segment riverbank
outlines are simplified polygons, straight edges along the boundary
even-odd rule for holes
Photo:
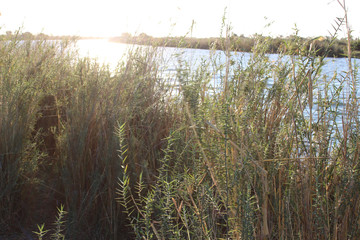
[[[299,239],[359,238],[360,230],[358,223],[360,208],[360,168],[359,161],[360,149],[357,89],[356,78],[359,70],[345,69],[339,74],[323,75],[324,58],[316,58],[316,49],[303,48],[303,43],[294,39],[287,43],[302,56],[291,58],[281,55],[273,62],[266,54],[270,49],[269,39],[259,38],[252,48],[252,53],[245,63],[230,54],[220,59],[217,54],[207,54],[198,65],[179,57],[172,79],[177,85],[171,85],[165,75],[161,75],[162,49],[131,46],[124,58],[113,71],[91,58],[81,58],[71,43],[59,41],[35,41],[11,36],[0,44],[0,236],[9,236],[16,232],[36,235],[40,239],[45,234],[67,239]],[[216,89],[210,85],[216,75],[220,77]],[[175,45],[185,46],[181,40]],[[232,45],[227,45],[229,51],[233,51]]]
[[[292,53],[299,51],[309,50],[310,46],[316,49],[316,56],[324,56],[325,54],[329,57],[347,57],[347,39],[333,40],[329,37],[305,38],[295,36],[272,38],[258,35],[251,37],[232,35],[229,39],[230,47],[233,51],[246,52],[251,52],[257,41],[267,39],[269,45],[267,49],[267,53],[283,54]],[[192,48],[199,49],[208,49],[225,50],[225,38],[200,38],[178,37],[168,37],[164,38],[154,37],[145,34],[141,34],[136,37],[126,33],[118,37],[113,37],[109,39],[110,41],[131,44],[170,47]],[[360,58],[360,40],[356,39],[351,42],[352,52],[352,58]],[[295,49],[293,43],[295,39],[300,42],[303,49]]]
[[[266,39],[268,43],[267,53],[274,54],[290,54],[301,55],[301,51],[309,50],[311,48],[316,49],[315,54],[317,56],[322,56],[338,58],[346,58],[348,50],[347,47],[348,44],[347,39],[334,39],[330,37],[305,38],[297,36],[281,37],[274,38],[257,35],[250,37],[233,35],[227,40],[215,37],[207,38],[173,37],[153,37],[143,33],[135,36],[125,32],[122,36],[106,38],[112,42],[163,47],[170,47],[215,50],[223,50],[230,47],[232,51],[245,52],[252,52],[252,50],[257,41],[263,41]],[[102,37],[64,36],[52,36],[41,33],[41,34],[34,35],[30,32],[20,33],[14,33],[8,32],[7,35],[0,36],[3,39],[14,37],[18,39],[25,40],[83,40],[106,39]],[[360,58],[360,39],[355,39],[350,42],[351,48],[351,52],[352,58]],[[300,44],[294,46],[295,41]],[[230,46],[225,46],[227,44]]]

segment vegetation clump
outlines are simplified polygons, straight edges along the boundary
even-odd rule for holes
[[[92,59],[78,57],[72,49],[73,41],[32,41],[9,34],[0,43],[0,237],[16,232],[42,239],[47,238],[45,227],[55,222],[52,239],[331,239],[355,239],[360,237],[359,215],[360,201],[359,155],[360,148],[357,89],[358,83],[358,71],[349,57],[349,71],[325,77],[321,71],[336,39],[336,33],[326,41],[315,39],[305,42],[296,35],[287,42],[277,60],[271,61],[267,54],[274,44],[272,39],[259,36],[253,41],[250,59],[246,62],[232,54],[236,40],[227,33],[225,38],[219,38],[218,42],[223,52],[212,51],[209,58],[196,63],[187,62],[179,56],[175,77],[162,72],[161,47],[132,47],[114,71]],[[323,48],[316,47],[320,40]],[[224,62],[218,54],[226,57]]]
[[[110,41],[131,44],[171,47],[179,47],[179,43],[181,42],[180,47],[200,49],[213,49],[224,50],[224,48],[221,44],[221,38],[214,37],[210,38],[172,37],[160,38],[162,37],[153,37],[146,34],[142,33],[137,36],[133,36],[129,33],[125,33],[120,36],[110,38]],[[328,57],[333,57],[342,58],[347,56],[347,39],[333,39],[330,37],[304,38],[294,35],[293,36],[283,37],[277,37],[271,38],[270,44],[266,51],[267,53],[276,54],[287,52],[290,43],[292,43],[294,38],[296,38],[303,43],[305,47],[309,50],[311,42],[315,45],[318,50],[315,56],[324,56],[325,51]],[[256,35],[249,37],[242,35],[238,36],[237,34],[233,33],[230,37],[232,44],[232,51],[243,52],[252,52],[252,49],[256,41],[260,38],[270,38],[260,35]],[[360,58],[359,38],[351,41],[351,45],[353,50],[352,57],[356,58]],[[326,48],[330,48],[329,52]]]

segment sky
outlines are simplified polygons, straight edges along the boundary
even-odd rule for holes
[[[344,17],[344,12],[336,0],[30,0],[0,0],[0,33],[21,29],[22,32],[30,32],[34,34],[43,33],[50,35],[72,35],[94,37],[107,37],[118,36],[126,32],[133,34],[145,33],[152,36],[181,36],[204,37],[215,37],[220,36],[223,19],[226,24],[231,26],[231,32],[240,35],[250,36],[254,34],[259,34],[275,36],[288,36],[294,33],[295,24],[299,31],[299,36],[308,37],[327,36],[334,32],[333,27],[336,17]],[[348,17],[353,36],[360,37],[360,0],[347,0]],[[342,32],[338,35],[343,38],[346,34]]]

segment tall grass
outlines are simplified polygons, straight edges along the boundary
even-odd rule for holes
[[[358,104],[356,98],[358,70],[350,63],[348,73],[325,76],[321,73],[326,56],[318,57],[317,39],[304,43],[296,34],[288,43],[276,61],[271,61],[266,53],[271,45],[271,38],[255,38],[251,58],[246,62],[233,55],[230,31],[225,29],[225,37],[218,41],[225,53],[213,51],[209,58],[195,64],[180,58],[174,86],[168,87],[169,79],[160,74],[161,48],[131,47],[125,60],[113,71],[91,59],[78,57],[72,49],[72,42],[19,40],[15,35],[0,42],[0,224],[0,236],[16,232],[27,234],[34,231],[38,223],[37,237],[41,239],[46,237],[46,230],[56,221],[53,238],[78,239],[351,239],[359,238],[359,145]],[[325,54],[331,52],[331,45],[343,23],[339,20]],[[56,207],[64,203],[56,218]],[[220,60],[219,54],[225,54],[225,62]]]
[[[130,49],[126,62],[120,63],[115,73],[91,59],[81,59],[74,53],[72,42],[20,40],[15,35],[10,39],[1,39],[1,54],[0,133],[1,205],[0,214],[1,234],[16,232],[27,231],[40,222],[51,223],[56,214],[55,209],[61,202],[69,213],[67,219],[66,235],[73,239],[97,239],[122,238],[127,229],[123,214],[115,200],[115,192],[118,178],[121,174],[121,165],[117,152],[119,142],[114,132],[118,122],[127,122],[126,133],[132,160],[131,169],[135,175],[147,169],[146,180],[150,181],[154,178],[159,159],[163,154],[161,150],[165,143],[163,139],[168,136],[170,126],[177,120],[175,112],[169,104],[164,102],[165,94],[158,82],[157,75],[156,50]]]
[[[317,38],[306,44],[295,35],[286,51],[273,63],[266,54],[271,39],[261,37],[255,41],[251,58],[246,64],[230,55],[230,38],[226,36],[222,43],[226,58],[225,64],[218,62],[216,57],[201,63],[197,69],[191,69],[191,64],[182,64],[177,76],[177,81],[180,85],[179,103],[183,118],[183,124],[173,130],[155,182],[144,192],[142,174],[132,189],[127,164],[132,158],[124,158],[124,175],[119,181],[118,201],[125,207],[129,222],[137,239],[348,239],[359,238],[360,232],[358,221],[359,200],[358,189],[359,132],[356,95],[357,75],[349,61],[349,71],[343,75],[335,73],[333,77],[323,76],[321,71],[325,63],[325,55],[318,57]],[[339,18],[335,25],[335,32],[324,53],[329,53],[338,31],[345,20]],[[209,84],[212,77],[220,75],[222,80],[215,92]]]

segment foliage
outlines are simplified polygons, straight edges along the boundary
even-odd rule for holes
[[[56,210],[58,210],[58,214],[54,223],[53,233],[51,234],[51,238],[52,240],[56,240],[65,239],[65,235],[61,233],[64,231],[64,227],[65,223],[64,218],[67,213],[68,212],[64,211],[64,206],[62,205]],[[44,230],[45,224],[41,224],[43,225],[38,225],[38,232],[33,232],[37,235],[38,239],[38,240],[42,240],[44,237],[50,230]]]
[[[215,51],[217,45],[213,44],[209,58],[196,63],[188,62],[179,56],[175,76],[161,74],[162,49],[155,47],[132,47],[114,72],[94,60],[78,57],[73,50],[71,41],[32,41],[10,34],[0,44],[0,235],[32,228],[35,223],[46,222],[35,231],[39,240],[48,236],[44,226],[53,221],[54,211],[58,201],[65,204],[58,211],[52,239],[303,239],[360,238],[359,217],[359,126],[357,97],[358,69],[349,63],[349,71],[325,77],[321,72],[326,56],[331,56],[342,20],[338,19],[335,26],[335,33],[327,39],[316,38],[304,40],[295,34],[285,41],[274,41],[269,37],[257,36],[251,44],[251,58],[247,61],[234,55],[237,41],[247,39],[230,35],[230,28],[226,27],[226,36],[215,40],[223,51]],[[278,45],[282,49],[276,60],[272,61],[267,54]],[[183,37],[177,46],[187,45]]]
[[[221,39],[216,37],[208,38],[174,37],[168,37],[164,38],[154,37],[142,34],[138,36],[132,36],[129,34],[124,33],[121,37],[114,37],[110,39],[111,41],[131,44],[148,45],[152,45],[168,47],[179,47],[179,42],[182,41],[181,47],[187,48],[206,49],[210,49],[215,48],[219,50],[224,50],[223,46],[219,43]],[[319,36],[314,38],[298,38],[309,51],[310,43],[317,39],[314,44],[318,50],[315,56],[325,56],[325,52],[331,42],[330,51],[326,56],[333,57],[346,57],[347,51],[347,39],[331,39],[331,37],[323,37]],[[255,35],[249,37],[233,35],[229,37],[232,43],[232,50],[239,52],[251,52],[257,38],[268,38],[270,37]],[[277,37],[271,38],[270,45],[265,52],[269,53],[280,53],[286,51],[285,47],[296,35],[292,36],[284,37]],[[354,51],[353,57],[359,58],[359,40],[352,40],[351,45]]]

